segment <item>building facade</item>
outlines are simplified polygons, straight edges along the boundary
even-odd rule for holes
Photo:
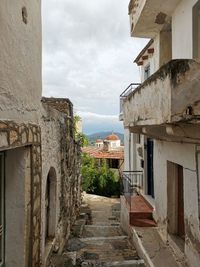
[[[131,36],[135,37],[150,38],[149,42],[134,61],[141,69],[141,85],[132,85],[121,95],[122,107],[121,119],[124,123],[125,131],[125,171],[131,172],[138,171],[142,172],[142,181],[136,181],[137,193],[142,195],[154,208],[153,216],[158,225],[161,236],[180,252],[181,257],[185,258],[189,266],[195,267],[199,266],[200,258],[200,186],[199,178],[200,168],[200,126],[199,122],[200,116],[200,93],[199,89],[200,79],[199,49],[200,45],[200,17],[199,13],[200,1],[194,0],[176,0],[171,1],[149,0],[131,0],[129,6]]]
[[[0,266],[12,267],[35,266],[46,265],[50,251],[61,251],[79,208],[80,200],[80,175],[79,171],[80,161],[80,147],[74,140],[73,125],[73,108],[71,102],[67,99],[42,99],[41,56],[42,49],[41,28],[41,1],[16,1],[12,3],[3,0],[0,4],[0,31],[1,35],[0,46],[1,51],[0,56],[1,65],[0,70],[0,182],[1,186],[0,203]]]

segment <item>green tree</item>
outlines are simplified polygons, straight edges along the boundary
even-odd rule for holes
[[[74,122],[75,136],[75,140],[80,142],[81,146],[81,147],[85,147],[89,145],[89,141],[86,135],[78,131],[78,124],[81,120],[81,117],[77,115],[75,115],[74,118]]]
[[[109,169],[107,165],[106,160],[103,160],[102,165],[99,167],[96,162],[95,159],[86,154],[82,154],[82,168],[83,186],[83,190],[87,192],[88,193],[93,193],[99,195],[106,196],[108,197],[113,195],[118,196],[120,195],[120,187],[119,180],[116,178],[114,173]]]

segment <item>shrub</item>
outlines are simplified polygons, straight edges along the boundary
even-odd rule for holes
[[[109,197],[114,195],[119,197],[120,193],[120,186],[118,177],[116,177],[116,174],[111,171],[108,167],[105,160],[103,162],[101,166],[99,167],[96,163],[95,159],[86,154],[82,154],[82,168],[83,186],[83,190],[89,193],[105,196]]]

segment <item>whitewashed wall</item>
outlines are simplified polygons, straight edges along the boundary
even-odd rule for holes
[[[186,59],[184,58],[192,59],[193,57],[193,28],[192,9],[194,5],[199,1],[195,0],[182,0],[176,8],[172,16],[172,55],[173,59]]]
[[[198,267],[200,260],[200,255],[198,254],[195,246],[200,240],[199,222],[198,213],[197,171],[195,154],[196,156],[196,149],[195,145],[174,143],[158,141],[156,139],[155,143],[154,158],[154,169],[155,191],[155,198],[156,212],[155,216],[158,221],[165,236],[167,233],[167,161],[169,161],[183,166],[184,184],[184,208],[186,235],[185,252],[188,259],[191,267]]]
[[[42,49],[41,34],[41,1],[23,0],[14,1],[10,0],[1,0],[0,3],[0,60],[1,64],[0,65],[0,119],[9,119],[21,122],[30,121],[37,122],[37,110],[39,106],[42,90],[41,67],[41,53]],[[23,22],[22,9],[26,7],[27,15],[27,24]]]

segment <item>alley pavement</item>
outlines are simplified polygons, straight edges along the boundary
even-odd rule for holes
[[[54,267],[69,267],[73,266],[88,267],[111,267],[113,266],[124,267],[128,266],[133,267],[138,266],[143,267],[145,266],[144,261],[139,258],[136,250],[126,234],[123,233],[120,226],[120,200],[118,199],[109,198],[93,195],[84,194],[80,217],[76,222],[73,228],[71,236],[66,246],[65,251],[62,256],[58,257],[58,256],[53,257],[50,266]]]

